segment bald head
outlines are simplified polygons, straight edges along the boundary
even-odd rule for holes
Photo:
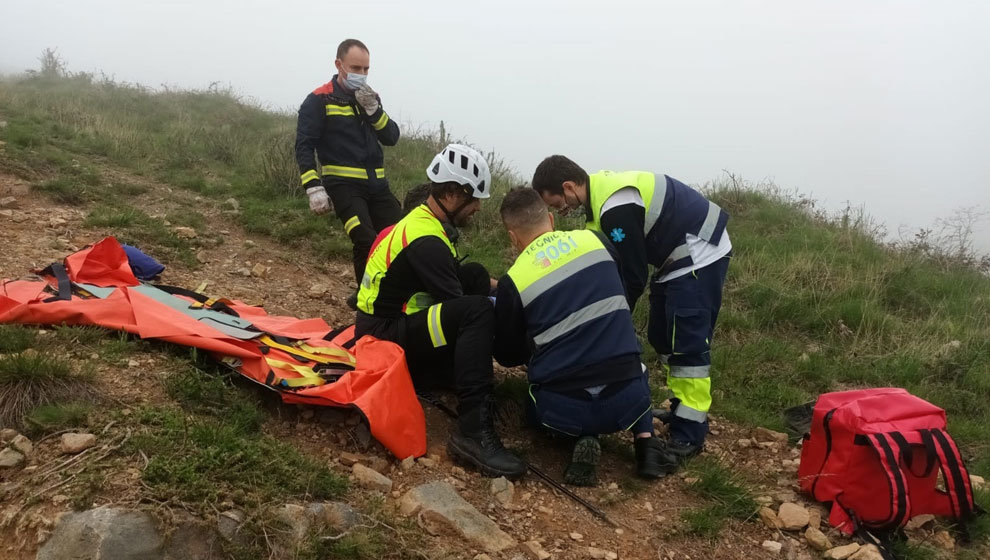
[[[532,240],[542,234],[553,230],[553,219],[541,197],[535,190],[528,188],[516,188],[507,193],[500,206],[500,215],[504,225],[509,233],[510,239],[515,247],[520,250],[524,249]]]

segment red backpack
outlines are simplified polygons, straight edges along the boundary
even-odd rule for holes
[[[846,534],[864,530],[897,530],[913,517],[925,513],[967,520],[980,510],[974,501],[970,479],[956,444],[945,430],[946,420],[944,410],[899,388],[883,388],[829,393],[820,396],[814,408],[810,434],[805,435],[798,474],[801,488],[820,502],[832,502],[829,523]],[[944,490],[939,488],[939,473],[944,481]]]

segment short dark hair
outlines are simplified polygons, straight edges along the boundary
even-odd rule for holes
[[[431,183],[425,183],[416,186],[409,190],[404,197],[402,204],[403,212],[407,214],[413,209],[424,203],[431,194]]]
[[[543,220],[547,218],[548,209],[538,192],[532,189],[522,187],[518,187],[511,190],[505,195],[499,210],[501,218],[506,227],[510,229],[530,229],[541,224]]]
[[[562,184],[567,181],[572,181],[581,185],[588,185],[589,179],[587,172],[570,159],[562,155],[553,155],[544,159],[537,167],[532,180],[532,187],[541,194],[546,193],[557,195],[563,194]]]
[[[470,195],[472,191],[469,186],[452,181],[430,184],[430,194],[435,200],[439,201],[440,199],[450,195],[460,193]]]
[[[352,47],[357,47],[370,54],[370,51],[362,41],[355,39],[346,39],[340,43],[337,49],[336,56],[337,59],[343,59]]]

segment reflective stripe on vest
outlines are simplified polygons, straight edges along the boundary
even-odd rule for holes
[[[323,176],[332,176],[357,179],[370,179],[372,172],[376,178],[381,179],[385,178],[385,172],[384,168],[367,169],[363,168],[332,165],[325,165],[321,167]]]
[[[421,205],[414,209],[395,225],[391,231],[374,248],[369,256],[358,294],[358,309],[365,313],[373,315],[375,302],[379,294],[380,286],[391,264],[403,249],[416,239],[427,236],[435,236],[442,240],[456,259],[458,253],[446,235],[442,224],[432,213],[426,205]],[[425,307],[419,305],[419,294],[412,294],[406,305],[405,313],[410,314],[420,311]]]
[[[524,308],[528,307],[536,298],[564,280],[600,262],[611,260],[611,256],[595,233],[586,231],[549,232],[537,238],[524,250],[508,272],[519,293]],[[553,325],[534,335],[534,341],[538,346],[546,344],[589,322],[621,309],[629,309],[623,294],[599,300],[574,311]]]
[[[622,188],[633,187],[638,191],[646,209],[644,225],[644,235],[649,233],[657,221],[662,211],[666,194],[667,185],[666,176],[659,175],[661,186],[657,188],[657,176],[652,173],[635,171],[623,172],[600,171],[589,176],[588,196],[593,218],[593,220],[585,225],[589,229],[600,231],[600,222],[601,210],[606,200]]]

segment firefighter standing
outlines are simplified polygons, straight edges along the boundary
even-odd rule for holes
[[[707,414],[711,403],[710,344],[721,302],[723,285],[731,255],[731,245],[726,229],[728,215],[722,209],[682,182],[664,175],[645,172],[601,172],[590,175],[574,162],[564,156],[554,155],[543,160],[534,173],[532,184],[547,204],[564,212],[584,205],[587,228],[605,233],[617,249],[629,307],[633,309],[648,280],[648,264],[656,267],[650,282],[648,339],[667,366],[667,384],[674,394],[670,413],[661,416],[671,425],[665,448],[682,460],[701,452],[708,429]]]
[[[367,46],[355,39],[347,39],[338,46],[335,63],[338,74],[307,96],[298,112],[296,144],[296,157],[301,173],[301,182],[308,196],[311,210],[320,215],[334,208],[353,244],[353,266],[356,281],[360,283],[371,246],[378,232],[398,221],[401,211],[398,201],[391,192],[385,175],[382,145],[391,146],[396,145],[400,134],[398,126],[383,110],[379,95],[366,83],[371,60]],[[352,309],[357,302],[355,293],[347,299]]]

